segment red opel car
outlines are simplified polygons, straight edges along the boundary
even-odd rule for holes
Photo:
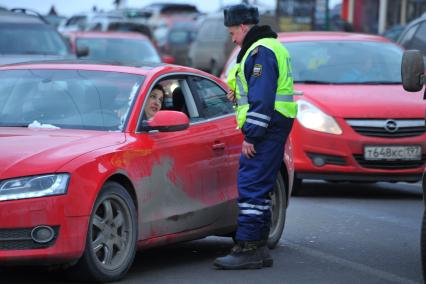
[[[140,67],[53,62],[0,66],[0,188],[0,264],[63,264],[73,272],[72,276],[94,281],[114,281],[123,277],[131,265],[137,248],[144,248],[201,238],[210,235],[232,235],[236,228],[236,218],[238,213],[236,177],[243,136],[236,129],[233,106],[226,98],[226,86],[220,79],[201,71],[186,67],[156,64]],[[288,143],[287,148],[272,198],[272,227],[268,245],[273,248],[280,239],[285,223],[285,216],[293,175],[291,147]],[[160,83],[172,99],[149,121],[144,120],[143,111],[152,87]]]
[[[335,32],[300,32],[296,33],[279,33],[279,39],[288,50],[291,56],[296,98],[298,102],[298,114],[290,138],[293,147],[295,174],[293,193],[298,193],[304,179],[318,179],[330,181],[367,182],[385,181],[396,182],[400,181],[415,182],[421,180],[426,156],[425,112],[426,102],[422,101],[422,93],[407,94],[402,87],[400,69],[403,52],[401,47],[380,36]],[[237,47],[230,57],[221,77],[225,82],[227,74],[235,63],[239,49]]]

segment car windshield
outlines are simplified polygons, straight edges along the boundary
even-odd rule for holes
[[[65,42],[61,37],[60,34],[55,31],[53,27],[45,24],[11,24],[0,24],[0,54],[27,54],[50,55],[68,55],[70,52],[68,47]]]
[[[147,62],[160,63],[161,59],[157,52],[149,40],[142,40],[115,38],[79,38],[76,42],[78,48],[85,46],[89,48],[89,55],[85,58],[89,59],[120,63],[126,65],[139,66]]]
[[[401,79],[400,69],[402,58],[403,50],[393,43],[382,42],[342,41],[338,42],[328,41],[313,41],[309,42],[291,42],[283,43],[290,53],[292,62],[292,72],[295,83],[345,84],[401,84]]]
[[[144,79],[143,76],[124,73],[76,70],[40,70],[31,69],[27,70],[14,70],[0,71],[0,127],[37,127],[97,130],[122,131],[124,127],[134,99]]]

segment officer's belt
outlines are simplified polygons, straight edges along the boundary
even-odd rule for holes
[[[276,94],[275,101],[276,102],[293,102],[294,100],[294,99],[293,95],[281,94]],[[240,106],[247,104],[248,104],[248,97],[246,96],[242,96],[237,100],[237,104]]]

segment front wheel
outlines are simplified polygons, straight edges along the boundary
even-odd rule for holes
[[[285,225],[286,213],[287,205],[286,188],[286,184],[280,172],[277,177],[276,183],[274,187],[274,190],[271,194],[271,224],[270,231],[267,243],[268,247],[271,249],[275,248],[279,241],[283,233]]]
[[[136,216],[136,210],[131,197],[122,185],[115,182],[107,182],[103,187],[100,194],[95,202],[91,216],[90,216],[85,249],[83,255],[75,266],[71,268],[72,274],[70,275],[86,281],[107,282],[120,280],[127,273],[133,261],[136,250],[137,229]]]

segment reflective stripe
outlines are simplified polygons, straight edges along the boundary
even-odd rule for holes
[[[257,210],[253,210],[249,209],[250,210],[240,210],[241,215],[242,214],[253,215],[263,215],[263,212]]]
[[[271,120],[271,117],[255,112],[249,112],[248,111],[247,116],[251,116],[263,119],[269,121]]]
[[[240,94],[241,97],[247,96],[244,89],[243,84],[241,81],[240,77],[237,75],[236,81]]]
[[[259,205],[255,205],[247,203],[238,203],[238,206],[241,207],[256,209],[263,210],[269,210],[270,208],[271,207],[267,205],[265,206]]]
[[[247,96],[243,96],[245,97],[242,97],[239,99],[237,101],[238,106],[242,106],[243,105],[248,104],[248,100]]]
[[[266,128],[268,127],[268,124],[266,123],[255,120],[248,118],[247,117],[246,122],[260,126]]]
[[[293,95],[281,94],[283,95],[279,94],[276,94],[276,95],[275,101],[278,102],[293,102],[294,100]]]

